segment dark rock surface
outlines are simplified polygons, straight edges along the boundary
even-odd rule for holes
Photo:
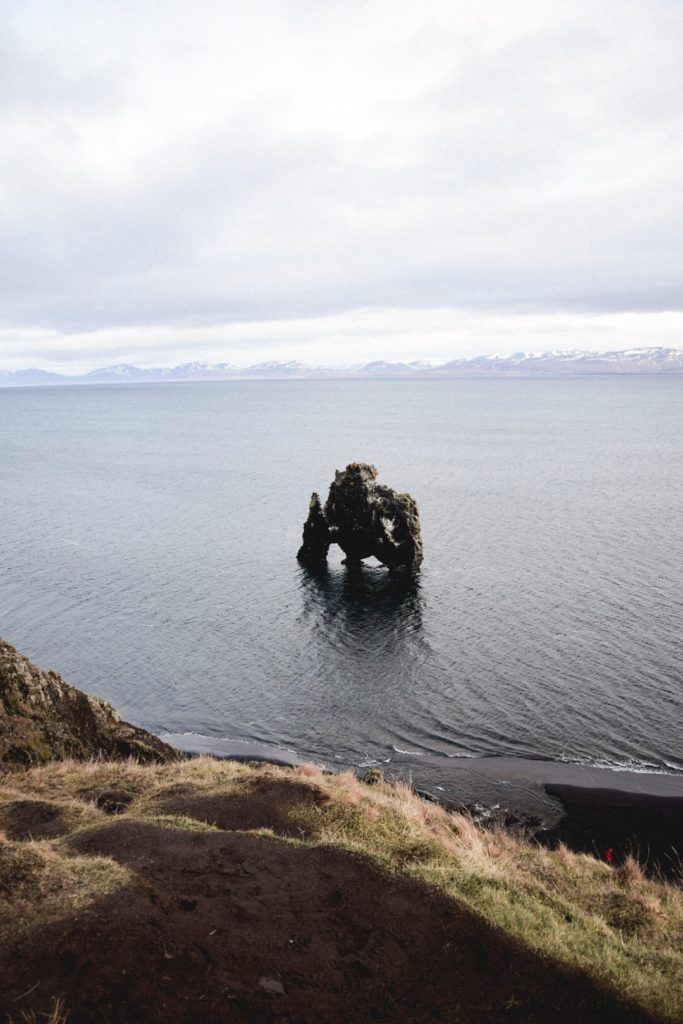
[[[7,642],[0,640],[0,763],[34,764],[65,758],[88,759],[94,756],[112,758],[133,757],[142,762],[177,760],[180,755],[151,733],[122,721],[114,707],[103,699],[89,695],[67,684],[57,672],[41,670]]]
[[[303,543],[296,557],[305,564],[315,566],[325,562],[330,544],[337,543],[345,553],[347,564],[358,563],[367,557],[374,556],[392,572],[411,573],[419,569],[423,556],[418,507],[413,498],[376,482],[378,471],[374,466],[364,463],[350,463],[343,472],[337,470],[323,511],[318,493],[312,495],[308,517],[303,528]]]
[[[311,497],[308,517],[303,526],[303,543],[298,555],[299,560],[311,564],[317,564],[325,561],[329,547],[333,539],[321,503],[319,495],[314,492]]]

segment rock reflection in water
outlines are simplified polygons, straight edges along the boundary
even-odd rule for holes
[[[381,654],[383,660],[406,657],[407,649],[421,642],[422,618],[422,597],[419,579],[414,577],[404,579],[387,574],[383,568],[362,564],[358,566],[303,568],[301,572],[303,599],[302,621],[316,632],[318,641],[323,640],[338,652],[342,650],[348,655],[360,655],[365,660]]]
[[[414,698],[424,684],[433,655],[423,623],[424,601],[421,579],[392,577],[383,566],[364,563],[359,566],[331,565],[318,569],[302,568],[300,578],[302,605],[298,621],[304,672],[308,674],[309,714],[323,722],[328,750],[332,736],[335,759],[358,768],[380,763],[393,770],[398,748],[405,746],[402,738],[422,731],[414,716],[420,712]],[[348,741],[353,733],[354,743]]]

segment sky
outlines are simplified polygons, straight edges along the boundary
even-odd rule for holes
[[[314,365],[346,365],[372,359],[444,360],[495,352],[683,346],[683,4],[678,0],[419,0],[191,0],[4,0],[0,6],[0,369],[36,366],[73,373],[121,361],[148,367],[201,359],[245,365],[268,359],[297,359]]]

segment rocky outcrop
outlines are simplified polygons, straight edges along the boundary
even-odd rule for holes
[[[376,482],[378,471],[372,464],[352,463],[343,471],[336,471],[335,479],[330,487],[327,501],[323,510],[318,494],[312,494],[308,516],[303,529],[303,543],[297,557],[302,563],[313,566],[324,563],[331,543],[337,543],[345,553],[347,565],[359,563],[366,557],[374,556],[392,572],[405,574],[415,572],[421,564],[423,555],[418,508],[413,498]]]
[[[323,511],[319,495],[314,491],[309,504],[309,515],[303,526],[303,542],[297,556],[300,561],[310,564],[317,564],[325,561],[332,539],[332,535]]]
[[[0,762],[26,764],[39,763],[66,758],[87,759],[98,756],[113,758],[133,757],[142,762],[177,760],[180,754],[151,733],[122,721],[114,707],[103,699],[89,695],[67,684],[56,671],[42,671],[7,642],[0,640]]]

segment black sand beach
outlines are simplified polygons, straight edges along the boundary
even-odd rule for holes
[[[591,853],[619,864],[630,852],[650,872],[659,872],[667,878],[681,877],[683,873],[683,796],[659,796],[650,794],[587,786],[548,784],[545,790],[560,800],[565,813],[555,827],[538,833],[536,838],[551,845],[561,841],[573,850]]]
[[[585,765],[506,758],[486,758],[477,762],[477,771],[507,783],[518,794],[540,786],[545,794],[559,802],[561,812],[558,819],[534,832],[536,840],[552,846],[561,841],[574,851],[589,853],[617,864],[632,853],[649,872],[660,872],[668,878],[681,877],[683,850],[683,776],[676,774],[617,771]]]

